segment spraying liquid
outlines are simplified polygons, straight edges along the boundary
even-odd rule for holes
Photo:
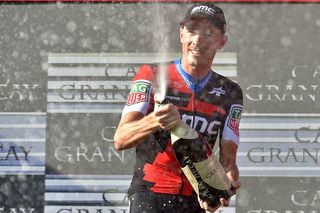
[[[157,102],[162,103],[165,99],[168,81],[167,83],[167,76],[166,67],[161,63],[166,61],[168,57],[167,58],[168,48],[169,50],[168,34],[169,34],[167,25],[168,21],[167,22],[166,17],[164,14],[163,8],[159,3],[155,3],[154,16],[154,23],[156,29],[157,29],[156,33],[155,38],[153,41],[154,45],[157,49],[157,53],[156,62],[159,63],[158,68],[159,73],[157,73],[154,87],[156,91],[155,92],[155,98]]]

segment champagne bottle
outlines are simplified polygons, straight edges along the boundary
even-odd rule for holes
[[[203,137],[200,136],[197,132],[182,121],[181,121],[171,129],[171,142],[176,156],[181,166],[183,172],[186,176],[193,188],[200,198],[202,200],[208,202],[209,206],[215,206],[220,203],[220,198],[228,199],[235,194],[235,190],[233,189],[230,181],[226,173],[217,159],[212,152],[210,147]]]
[[[200,136],[197,132],[182,121],[180,121],[176,126],[171,129],[171,142],[176,156],[181,166],[182,170],[195,191],[201,199],[207,202],[209,206],[215,206],[220,203],[220,198],[228,199],[235,194],[235,190],[233,189],[230,181],[220,163],[212,152],[210,147],[203,137]]]

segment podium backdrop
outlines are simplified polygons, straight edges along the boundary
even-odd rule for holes
[[[128,213],[128,202],[126,192],[129,186],[135,158],[134,148],[119,152],[114,149],[113,135],[128,93],[131,80],[141,64],[173,59],[180,57],[179,24],[190,2],[134,3],[64,3],[60,2],[17,4],[7,2],[0,5],[0,180],[0,212],[13,213]],[[320,60],[320,3],[262,3],[221,2],[217,4],[226,12],[228,42],[224,49],[216,56],[212,69],[239,83],[243,90],[245,109],[241,125],[241,138],[238,157],[242,186],[228,208],[221,208],[220,213],[320,213],[320,170]]]

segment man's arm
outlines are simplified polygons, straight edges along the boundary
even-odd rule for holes
[[[153,112],[145,116],[144,114],[139,112],[133,111],[126,114],[122,117],[114,135],[115,146],[116,150],[121,150],[131,148],[142,142],[148,136],[153,133],[160,128],[165,129],[169,129],[173,127],[180,119],[180,115],[177,108],[172,104],[167,104],[158,108]]]
[[[222,166],[225,170],[228,175],[229,179],[232,181],[238,181],[239,179],[239,171],[236,162],[238,145],[232,141],[230,140],[224,140],[222,139],[220,146],[220,157],[219,159]]]
[[[156,124],[155,119],[153,119],[151,114],[145,117],[142,113],[138,112],[129,112],[123,117],[122,118],[117,128],[114,136],[115,146],[116,150],[121,150],[131,148],[135,146],[146,137],[150,134],[154,132],[158,127],[157,122]]]

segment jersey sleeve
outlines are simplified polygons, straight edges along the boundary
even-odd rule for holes
[[[129,94],[128,95],[126,103],[122,112],[122,116],[123,116],[128,113],[133,111],[140,112],[146,115],[149,109],[153,102],[152,89],[152,81],[154,77],[153,71],[150,65],[143,65],[139,70],[133,79],[132,82]]]
[[[224,125],[222,135],[222,139],[226,140],[230,140],[237,144],[238,145],[240,141],[239,139],[240,135],[240,131],[239,130],[241,118],[243,110],[243,98],[241,88],[237,86],[234,92],[232,93],[236,95],[232,97],[230,97],[230,105]]]

